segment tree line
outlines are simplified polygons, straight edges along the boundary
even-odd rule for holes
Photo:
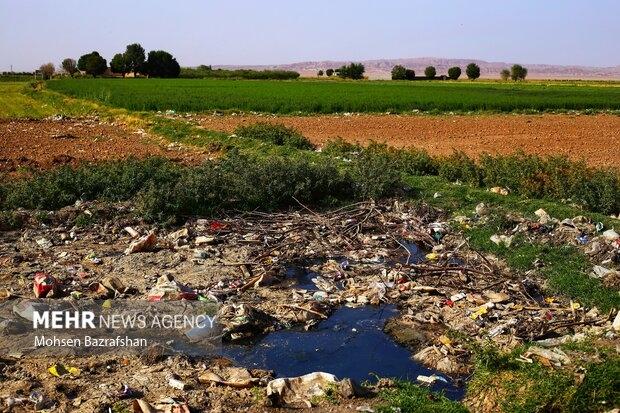
[[[324,71],[320,70],[316,73],[321,78],[324,74],[328,77],[335,75],[341,78],[346,79],[353,79],[358,80],[364,78],[365,66],[361,63],[351,63],[347,65],[343,65],[339,68],[335,69],[330,68]]]
[[[181,69],[176,59],[168,52],[161,50],[157,50],[151,51],[145,54],[145,49],[138,43],[134,43],[126,46],[125,52],[115,54],[111,60],[109,68],[112,73],[120,74],[124,77],[126,74],[131,73],[135,76],[142,74],[151,77],[174,78],[179,76]],[[61,63],[62,70],[73,77],[79,71],[95,77],[105,74],[108,69],[107,60],[100,55],[98,51],[95,51],[82,55],[77,61],[72,58],[66,58]],[[39,68],[40,72],[45,79],[51,78],[57,70],[52,63],[46,63]]]
[[[501,80],[508,80],[509,78],[515,81],[525,79],[527,75],[527,68],[515,63],[510,69],[503,69],[500,73]],[[392,68],[391,76],[392,80],[414,80],[416,77],[414,70],[406,68],[401,65],[397,65]],[[476,63],[471,63],[466,66],[465,72],[468,79],[475,80],[480,77],[480,68]],[[440,77],[453,80],[457,80],[462,75],[462,68],[455,66],[448,69],[447,76]],[[424,77],[420,77],[419,79],[437,79],[437,72],[435,66],[427,66],[424,71]]]
[[[427,66],[424,71],[424,76],[416,77],[415,71],[401,65],[397,65],[392,68],[391,75],[392,80],[438,79],[446,79],[457,80],[462,74],[462,69],[457,66],[449,68],[446,76],[437,77],[437,69],[433,66]],[[324,71],[323,69],[318,70],[317,76],[321,77],[325,75],[329,77],[336,75],[341,78],[354,79],[364,79],[365,66],[360,63],[351,63],[348,65],[344,65],[337,69],[330,68]],[[508,80],[509,78],[515,81],[525,79],[527,75],[527,68],[515,63],[510,69],[503,69],[500,73],[501,80]],[[466,66],[465,73],[468,79],[475,80],[479,78],[481,74],[480,67],[476,64],[472,62]]]

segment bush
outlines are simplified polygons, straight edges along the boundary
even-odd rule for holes
[[[477,64],[473,63],[471,63],[467,65],[466,70],[466,74],[469,80],[474,80],[480,77],[480,68]]]
[[[2,209],[14,209],[19,208],[52,210],[71,204],[80,199],[90,200],[101,199],[112,201],[119,201],[129,199],[150,182],[155,182],[160,185],[166,182],[175,180],[179,175],[181,167],[168,161],[158,158],[151,158],[144,161],[132,159],[92,165],[86,165],[75,168],[66,165],[51,171],[37,173],[30,178],[13,181],[3,186]]]
[[[326,74],[329,78],[330,77],[334,74],[334,69],[330,69],[332,68],[326,70]],[[299,74],[298,75],[299,77]]]
[[[443,157],[438,160],[438,175],[451,182],[459,181],[477,186],[481,185],[479,173],[479,170],[473,159],[469,158],[464,152],[456,152],[449,156]]]
[[[507,81],[510,77],[511,73],[510,74],[510,70],[506,69],[502,69],[500,73],[500,77],[503,81]]]
[[[462,72],[460,67],[452,67],[448,69],[448,77],[453,80],[457,80],[460,76]]]
[[[234,133],[238,136],[244,138],[256,139],[274,144],[280,146],[287,146],[298,149],[314,149],[314,145],[298,131],[293,128],[289,128],[282,124],[277,124],[266,122],[259,122],[254,124],[245,126],[240,126],[236,128]]]
[[[385,150],[385,145],[371,145],[360,153],[351,163],[350,172],[353,178],[355,186],[355,197],[365,199],[371,198],[375,199],[394,194],[403,186],[398,160],[389,151]]]
[[[162,222],[178,220],[182,217],[192,215],[209,215],[226,209],[251,210],[258,209],[267,211],[297,204],[296,199],[307,205],[329,205],[339,200],[350,199],[353,195],[353,184],[349,176],[339,171],[326,159],[316,162],[311,162],[304,156],[283,157],[273,156],[268,158],[243,156],[233,152],[218,162],[208,162],[198,168],[187,168],[177,180],[161,185],[152,184],[138,195],[138,210],[142,216],[149,220]]]
[[[331,156],[348,157],[352,155],[356,155],[360,153],[363,149],[362,145],[350,143],[346,141],[341,137],[337,137],[326,142],[322,148],[322,153]]]
[[[415,71],[412,69],[406,69],[405,76],[407,80],[414,80],[416,75],[415,76]]]
[[[436,70],[434,66],[429,66],[427,67],[426,67],[424,72],[426,77],[431,79],[435,77],[436,75]]]

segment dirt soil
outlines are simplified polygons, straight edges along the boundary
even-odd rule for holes
[[[457,149],[475,157],[485,152],[493,154],[505,154],[520,150],[533,154],[546,155],[563,154],[574,160],[584,158],[592,166],[620,166],[620,116],[606,114],[588,115],[547,114],[543,115],[484,115],[468,116],[370,115],[356,115],[292,116],[247,115],[231,116],[205,116],[200,119],[201,126],[210,129],[231,132],[238,126],[263,121],[278,122],[298,129],[314,143],[321,145],[333,137],[341,137],[347,141],[365,143],[373,140],[399,147],[416,147],[425,149],[434,155],[446,155]]]
[[[123,125],[104,123],[94,118],[76,120],[0,120],[0,172],[11,172],[21,167],[47,168],[64,164],[76,164],[80,162],[89,162],[133,157],[142,158],[150,156],[161,156],[185,163],[198,163],[207,157],[207,153],[193,149],[183,148],[149,136],[143,131],[131,131]]]

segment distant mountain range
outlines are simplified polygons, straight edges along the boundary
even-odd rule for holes
[[[366,67],[366,76],[372,79],[389,79],[391,75],[391,69],[396,65],[401,65],[415,70],[416,74],[423,75],[424,68],[431,65],[437,69],[438,75],[447,74],[448,67],[459,66],[463,69],[463,75],[467,64],[473,62],[481,66],[481,78],[499,78],[499,73],[502,69],[510,67],[513,63],[499,62],[490,62],[472,59],[454,59],[426,57],[418,58],[382,59],[361,61]],[[620,65],[611,67],[573,66],[542,64],[523,64],[528,70],[528,79],[583,79],[620,80]],[[317,71],[321,69],[336,68],[348,63],[350,61],[308,61],[298,63],[271,65],[249,65],[237,66],[225,65],[219,66],[214,64],[214,68],[236,69],[241,68],[262,70],[263,69],[277,69],[298,71],[302,76],[316,76]]]

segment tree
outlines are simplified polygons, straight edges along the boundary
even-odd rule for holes
[[[467,65],[466,70],[466,74],[469,80],[474,80],[480,77],[480,68],[477,64],[473,63],[471,63]]]
[[[395,65],[397,66],[394,66],[391,72],[391,79],[394,80],[406,80],[407,70],[404,66],[400,65]]]
[[[77,72],[77,64],[75,60],[71,58],[67,58],[62,61],[61,65],[64,71],[70,75],[72,75],[71,76]]]
[[[92,52],[81,56],[78,60],[78,69],[96,77],[96,76],[101,75],[106,71],[107,67],[107,61],[100,56],[98,52],[94,51]]]
[[[405,78],[408,80],[414,80],[415,78],[415,71],[412,69],[406,69],[405,74]]]
[[[510,78],[511,74],[510,70],[508,69],[502,69],[500,73],[500,76],[503,81],[507,81]]]
[[[426,77],[429,78],[434,78],[436,75],[436,68],[433,66],[427,66],[424,72]]]
[[[140,71],[141,71],[145,62],[145,51],[143,47],[138,43],[134,43],[126,46],[126,50],[124,54],[124,57],[126,69],[127,72],[133,72],[134,76]]]
[[[330,77],[334,74],[334,69],[329,68],[329,69],[326,70],[326,74],[329,78]]]
[[[55,72],[55,68],[53,64],[51,63],[47,63],[42,65],[41,64],[40,69],[39,69],[44,79],[50,79]]]
[[[319,70],[317,73],[318,76],[320,77],[324,75],[324,74],[323,70]]]
[[[180,72],[180,66],[174,57],[169,53],[162,50],[152,51],[148,52],[148,57],[145,64],[145,72],[152,77],[175,78],[179,76]]]
[[[462,72],[461,68],[459,67],[452,67],[448,69],[448,77],[453,80],[457,80],[460,76]]]
[[[115,55],[114,56],[110,62],[110,67],[112,72],[117,73],[121,73],[124,77],[127,72],[128,72],[124,54],[119,53]]]
[[[520,80],[524,80],[526,77],[528,72],[526,68],[518,64],[516,64],[511,67],[510,78],[515,81]]]
[[[336,71],[338,75],[342,78],[358,79],[362,79],[365,68],[363,64],[359,63],[351,63],[348,65],[343,65]]]

